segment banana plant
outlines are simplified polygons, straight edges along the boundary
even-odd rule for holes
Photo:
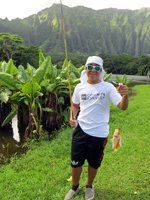
[[[44,122],[45,120],[47,125],[48,123],[50,128],[50,124],[52,124],[49,119],[52,119],[53,123],[54,121],[51,116],[53,115],[56,118],[60,118],[59,115],[63,116],[63,111],[62,107],[63,107],[65,103],[65,99],[69,97],[69,89],[68,76],[67,74],[66,59],[63,64],[62,69],[58,69],[55,65],[53,66],[50,62],[50,65],[48,73],[47,72],[45,80],[42,81],[41,86],[45,92],[44,91],[45,96],[44,96],[46,101],[45,103],[45,107],[48,107],[52,109],[54,111],[52,112],[46,113],[46,115],[44,118]],[[76,84],[79,83],[79,78],[80,74],[79,69],[80,71],[83,69],[79,68],[78,70],[74,67],[70,61],[68,62],[70,74],[71,79],[70,79],[72,90],[73,90]],[[42,53],[40,57],[42,61],[45,59]],[[56,124],[58,123],[59,124],[57,119],[55,121],[57,121]],[[76,74],[74,73],[75,71],[76,73]]]
[[[1,89],[0,102],[10,102],[12,105],[12,111],[4,121],[3,125],[9,122],[13,118],[15,114],[19,115],[20,111],[27,108],[28,112],[28,124],[26,125],[25,136],[27,137],[31,137],[34,135],[38,138],[42,130],[42,126],[45,122],[50,128],[51,126],[50,131],[60,127],[60,123],[61,119],[60,115],[63,115],[63,111],[66,110],[66,101],[69,97],[68,81],[70,81],[72,92],[76,85],[80,80],[80,74],[84,67],[84,66],[77,68],[69,61],[68,66],[69,66],[70,76],[68,80],[68,73],[65,60],[62,69],[58,69],[57,66],[53,65],[49,56],[45,57],[41,51],[39,54],[39,65],[38,69],[36,69],[28,63],[26,69],[21,65],[17,68],[14,64],[11,58],[8,63],[4,62],[0,62],[0,83]],[[22,120],[26,117],[24,117],[18,118]]]
[[[58,114],[56,107],[49,105],[47,108],[47,104],[41,100],[44,93],[45,101],[50,102],[50,98],[56,99],[56,105],[60,103],[59,102],[60,96],[68,93],[68,81],[63,79],[60,75],[61,70],[57,69],[57,67],[52,65],[51,60],[49,56],[45,58],[41,53],[40,56],[39,62],[40,66],[37,70],[28,63],[26,70],[21,64],[17,69],[14,65],[12,59],[8,63],[4,62],[1,65],[0,80],[0,84],[9,91],[12,93],[9,95],[5,92],[1,93],[1,101],[10,101],[14,105],[18,104],[18,106],[24,104],[28,107],[29,115],[28,117],[29,121],[28,125],[25,131],[25,137],[32,137],[32,133],[33,134],[38,137],[42,129],[42,114],[46,112],[50,115],[52,114],[55,108],[55,114]],[[4,121],[3,126],[10,121],[18,111],[16,106],[12,111],[7,117]],[[58,120],[58,116],[57,117]]]
[[[47,57],[41,64],[37,70],[33,70],[35,69],[31,66],[29,64],[26,71],[22,67],[21,69],[20,67],[21,71],[20,81],[24,81],[22,82],[24,83],[19,85],[20,90],[21,88],[19,96],[23,98],[20,99],[20,101],[22,101],[28,106],[29,114],[29,123],[27,128],[26,129],[25,133],[25,137],[32,136],[33,133],[38,139],[42,131],[42,107],[40,101],[40,97],[44,96],[43,95],[43,93],[41,90],[41,84],[44,79],[45,79],[46,75],[49,71],[50,59],[50,57]]]
[[[13,76],[13,75],[16,76],[17,74],[17,69],[14,65],[12,59],[10,59],[8,63],[4,62],[6,61],[0,62],[0,96],[0,101],[1,105],[0,112],[1,117],[0,118],[0,125],[3,126],[7,126],[11,118],[12,112],[9,116],[9,114],[11,111],[11,103],[9,101],[10,97],[15,90],[17,82],[15,80]],[[7,118],[6,120],[4,119]],[[11,73],[13,74],[10,74]]]
[[[38,122],[41,121],[41,114],[42,114],[41,110],[41,106],[38,98],[44,94],[40,92],[41,88],[40,84],[45,76],[49,62],[50,58],[48,57],[41,65],[36,71],[32,66],[28,65],[26,71],[21,65],[17,70],[17,72],[12,62],[8,63],[3,63],[3,67],[1,64],[1,69],[3,69],[3,72],[0,72],[0,82],[1,86],[5,87],[9,90],[13,91],[12,94],[9,99],[12,103],[16,104],[19,103],[17,102],[26,104],[28,106],[29,114],[29,124],[27,128],[26,135],[31,135],[31,132],[35,133],[35,135],[39,135],[41,131],[41,124]],[[8,118],[10,121],[12,116],[13,117],[12,113],[16,112],[13,110],[5,121],[3,125],[7,122],[8,122]],[[1,100],[5,98],[5,102],[7,98],[7,102],[8,100],[8,94],[6,97],[6,93],[2,93]],[[38,119],[38,115],[37,111],[39,108],[39,113],[40,117]]]

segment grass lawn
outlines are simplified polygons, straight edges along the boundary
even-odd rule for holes
[[[136,199],[141,200],[150,200],[150,85],[141,85],[133,88],[138,94],[131,97],[128,110],[121,111],[113,106],[111,110],[110,131],[109,140],[105,152],[104,160],[95,180],[95,184],[96,200],[132,200]],[[71,186],[71,182],[65,180],[71,176],[70,159],[71,128],[69,128],[60,130],[54,139],[49,142],[46,135],[39,143],[33,142],[30,150],[24,155],[17,159],[13,159],[10,164],[0,167],[0,200],[63,200],[64,196]],[[115,128],[121,128],[122,144],[120,149],[116,152],[113,151],[111,141],[112,134]],[[81,194],[74,199],[78,200],[83,200],[87,173],[87,162],[84,167],[80,185],[81,185]]]

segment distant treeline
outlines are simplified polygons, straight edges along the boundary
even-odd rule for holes
[[[69,60],[71,60],[73,64],[77,67],[84,65],[88,56],[95,55],[101,56],[104,61],[104,68],[107,73],[120,74],[136,75],[134,74],[142,75],[147,75],[147,72],[150,71],[150,56],[148,55],[144,55],[137,57],[126,54],[110,55],[100,53],[94,54],[95,53],[87,54],[82,54],[80,53],[72,54],[70,52],[69,56]],[[61,54],[51,54],[53,63],[57,64],[60,68],[64,60],[64,55],[63,53]]]
[[[99,53],[79,53],[81,52],[71,53],[69,51],[69,58],[76,67],[80,67],[80,66],[85,64],[87,57],[91,55],[98,55],[102,57],[104,61],[104,69],[105,69],[107,73],[122,74],[128,74],[135,75],[133,74],[143,75],[147,75],[147,72],[150,71],[150,55],[143,55],[138,57],[126,54],[108,55],[109,54]],[[24,40],[20,36],[12,34],[6,33],[0,33],[0,61],[4,61],[5,59],[6,63],[10,58],[12,58],[16,66],[23,65],[25,68],[27,64],[28,63],[36,68],[38,68],[39,64],[38,62],[39,58],[39,50],[40,50],[38,46],[28,46],[24,44]],[[50,55],[52,59],[52,63],[56,65],[57,65],[60,69],[62,65],[65,58],[65,56],[64,52],[55,51],[57,52],[55,53],[53,51],[48,54],[46,52],[45,55]]]

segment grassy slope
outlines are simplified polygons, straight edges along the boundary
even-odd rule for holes
[[[150,133],[149,129],[150,115],[150,85],[136,86],[137,95],[131,98],[128,110],[124,112],[120,111],[116,108],[112,108],[110,134],[109,141],[106,148],[104,160],[95,180],[96,200],[128,200],[132,199],[149,200],[150,198],[150,150]],[[0,200],[63,200],[64,195],[70,187],[70,182],[65,181],[70,175],[70,151],[71,129],[69,128],[61,131],[56,138],[50,142],[46,139],[44,139],[38,144],[33,144],[31,149],[27,154],[7,165],[0,168]],[[122,139],[123,143],[121,148],[117,152],[113,152],[111,146],[111,137],[112,133],[115,128],[121,128]],[[86,182],[87,168],[85,164],[83,175],[82,173],[81,186],[82,190],[79,196],[74,199],[79,200],[84,199],[84,187]],[[137,195],[133,193],[137,191]]]

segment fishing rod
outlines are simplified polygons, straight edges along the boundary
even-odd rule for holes
[[[67,70],[68,82],[69,91],[70,101],[70,107],[71,105],[70,112],[70,116],[72,120],[73,115],[72,110],[72,99],[71,101],[72,95],[71,85],[70,76],[70,69],[68,63],[68,54],[67,41],[67,37],[65,27],[65,22],[64,18],[63,9],[62,0],[60,0],[61,14],[61,21],[63,34],[64,42],[65,51],[66,63]]]

